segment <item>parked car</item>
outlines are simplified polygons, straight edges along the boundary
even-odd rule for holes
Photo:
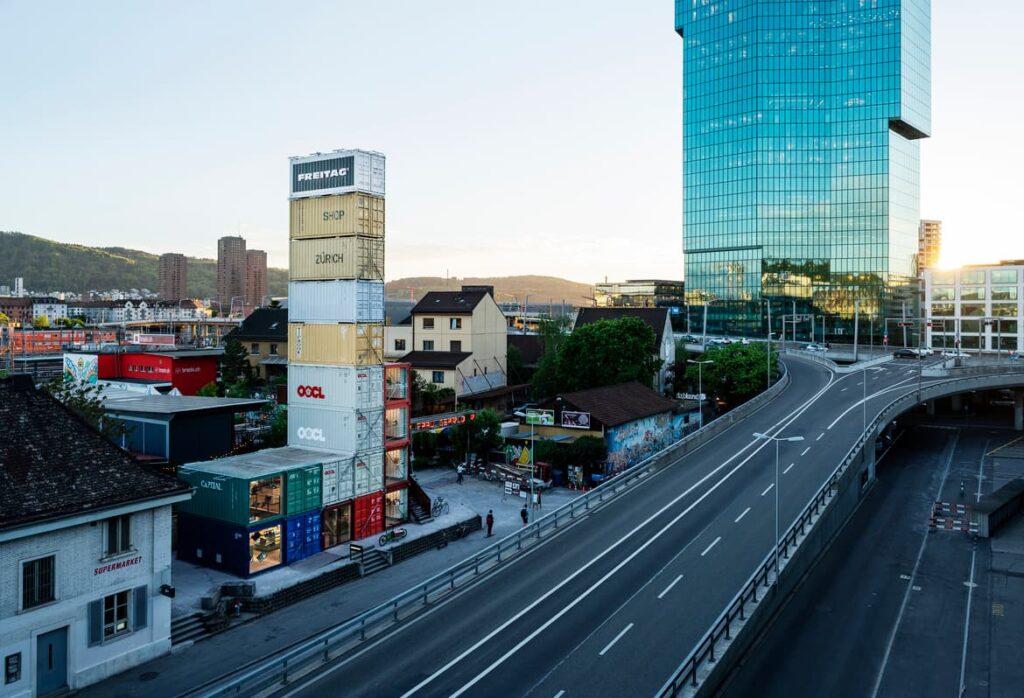
[[[956,358],[965,359],[969,358],[969,355],[959,350],[949,350],[942,353],[943,358]]]
[[[685,334],[680,337],[679,341],[690,344],[696,344],[700,343],[699,338],[694,336],[690,334]]]
[[[730,343],[728,339],[721,337],[711,337],[707,339],[707,343],[711,345],[726,345]]]
[[[921,357],[916,350],[908,348],[898,348],[893,353],[893,357],[896,359],[920,359]]]
[[[919,347],[917,351],[923,356],[933,355],[939,353],[938,351],[929,346],[923,346]]]
[[[814,343],[810,343],[804,346],[804,350],[817,353],[824,353],[827,351],[826,347],[820,344]]]

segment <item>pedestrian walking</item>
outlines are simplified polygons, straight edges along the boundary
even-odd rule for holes
[[[520,515],[525,528],[528,524],[528,511],[526,506],[524,505],[521,510]]]
[[[457,467],[457,484],[463,484],[464,474],[465,470],[464,466],[461,462]]]
[[[487,533],[487,537],[491,537],[493,528],[494,522],[493,510],[489,510],[486,519]]]

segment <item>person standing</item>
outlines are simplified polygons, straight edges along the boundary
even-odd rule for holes
[[[462,484],[463,482],[465,469],[463,464],[459,463],[457,467],[457,484]]]
[[[493,528],[494,522],[493,510],[489,510],[486,519],[487,533],[487,537],[491,537]]]
[[[521,510],[520,514],[524,528],[528,525],[528,511],[526,506],[524,505]]]

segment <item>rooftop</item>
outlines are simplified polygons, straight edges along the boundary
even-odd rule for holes
[[[240,326],[231,332],[228,336],[236,338],[240,341],[257,340],[274,340],[286,342],[288,331],[288,310],[284,308],[275,308],[263,307],[255,310],[243,320]]]
[[[399,361],[410,364],[415,368],[444,368],[453,369],[468,358],[472,356],[471,352],[418,351],[417,351],[413,351],[403,356]]]
[[[345,458],[352,458],[351,454],[287,446],[279,448],[266,449],[244,454],[184,465],[180,469],[180,473],[197,472],[241,478],[252,478],[300,467],[320,464]]]
[[[612,427],[647,417],[671,411],[677,406],[675,402],[658,394],[653,390],[635,381],[568,393],[560,395],[564,403],[568,403],[579,410],[590,413],[592,417],[608,427]]]
[[[225,398],[176,395],[127,394],[119,395],[103,396],[104,407],[110,411],[161,414],[176,414],[188,412],[201,412],[224,411],[238,412],[254,410],[265,404],[267,400],[257,399]]]
[[[426,294],[410,311],[412,315],[441,313],[454,314],[471,314],[476,307],[487,294],[483,291],[434,291]]]
[[[27,376],[15,376],[0,380],[0,494],[0,530],[102,510],[129,503],[187,494],[191,487],[173,477],[139,464],[53,398],[36,388]]]
[[[669,321],[669,311],[665,308],[627,308],[623,307],[609,308],[597,308],[585,307],[580,309],[574,324],[574,329],[584,325],[604,320],[616,320],[626,317],[635,317],[640,319],[654,331],[656,345],[660,346],[662,341],[666,325]]]

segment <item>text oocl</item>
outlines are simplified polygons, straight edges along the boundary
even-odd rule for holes
[[[325,399],[325,396],[322,387],[316,386],[300,385],[297,389],[297,396],[299,397],[317,399]]]
[[[325,442],[326,440],[323,434],[323,430],[318,428],[299,427],[296,433],[298,438],[302,440]]]

